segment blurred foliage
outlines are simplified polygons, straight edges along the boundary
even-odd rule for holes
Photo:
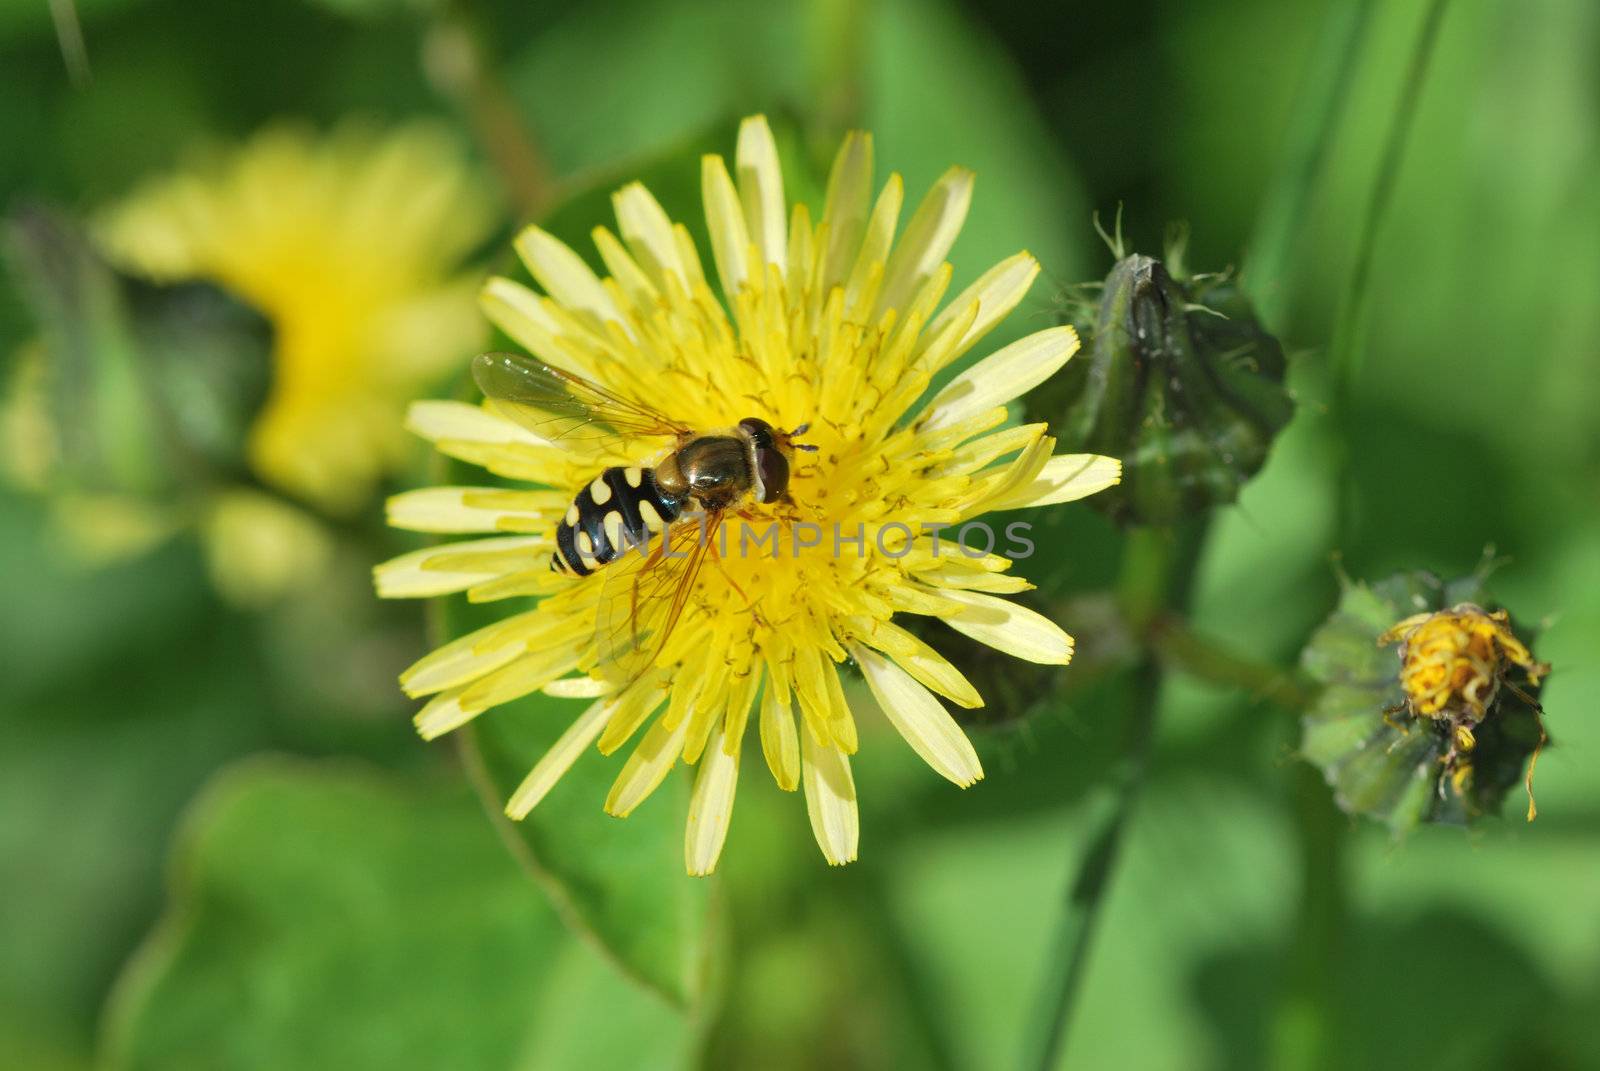
[[[172,906],[116,993],[109,1020],[106,1067],[160,1069],[293,1066],[494,1068],[560,1066],[676,1067],[684,1050],[685,1025],[662,1004],[632,987],[562,928],[553,911],[536,897],[462,786],[392,782],[360,768],[260,760],[224,772],[196,801],[174,854]],[[567,1012],[575,992],[607,1007],[607,1028],[592,1030]],[[382,1029],[353,1030],[351,1023],[385,1024]]]
[[[242,138],[273,119],[434,116],[481,131],[428,65],[441,11],[465,26],[554,180],[552,227],[579,245],[615,182],[643,174],[676,215],[694,223],[696,155],[742,113],[785,117],[784,151],[802,197],[844,125],[874,130],[880,172],[900,169],[913,196],[953,161],[980,174],[953,285],[1027,246],[1050,275],[1005,327],[1015,336],[1058,318],[1065,289],[1100,263],[1088,211],[1125,204],[1130,247],[1158,249],[1168,222],[1191,221],[1190,263],[1239,266],[1252,299],[1270,295],[1297,413],[1235,505],[1217,512],[1199,571],[1190,624],[1262,664],[1286,666],[1335,605],[1336,457],[1349,448],[1349,518],[1338,549],[1352,575],[1467,571],[1491,541],[1514,560],[1495,579],[1502,600],[1548,622],[1538,650],[1558,668],[1541,697],[1555,746],[1539,762],[1540,820],[1416,832],[1399,847],[1373,822],[1344,827],[1335,891],[1312,885],[1296,803],[1296,720],[1240,689],[1169,677],[1149,788],[1132,824],[1062,1063],[1069,1066],[1600,1067],[1592,1023],[1600,1009],[1600,794],[1589,771],[1600,733],[1582,698],[1600,688],[1600,303],[1600,136],[1600,7],[1577,0],[1450,7],[1373,269],[1367,352],[1342,427],[1332,426],[1323,354],[1423,0],[1372,6],[1281,276],[1260,277],[1239,261],[1306,120],[1297,102],[1351,10],[1339,1],[1000,5],[922,0],[727,5],[704,0],[449,4],[278,1],[249,10],[157,0],[0,5],[0,201],[12,219],[25,198],[82,216],[210,138]],[[0,491],[0,719],[8,744],[0,754],[0,1048],[10,1066],[45,1068],[112,1066],[240,1066],[385,1062],[548,1068],[670,1062],[700,1046],[720,1066],[1005,1066],[1017,1063],[1069,864],[1098,811],[1131,693],[1101,594],[1118,567],[1116,529],[1081,508],[1038,517],[1030,574],[1081,644],[1061,691],[1029,713],[972,729],[989,778],[956,795],[871,722],[862,725],[862,863],[837,871],[816,864],[801,810],[760,777],[744,785],[718,885],[683,888],[672,786],[623,824],[600,813],[610,764],[586,755],[503,852],[467,794],[451,749],[417,744],[392,678],[425,644],[414,609],[372,605],[364,566],[404,546],[369,513],[342,531],[321,588],[265,614],[245,615],[212,595],[193,534],[172,535],[138,559],[93,569],[71,561],[41,501]],[[491,811],[567,715],[540,700],[492,715],[477,732]],[[512,858],[527,855],[581,923],[669,992],[693,955],[711,955],[710,985],[689,1022],[563,927]],[[0,372],[9,383],[26,344],[46,329],[11,274],[0,285]],[[166,909],[159,875],[182,808],[224,763],[266,749],[340,761],[236,766],[193,802],[177,845]],[[1306,1033],[1289,998],[1301,950],[1316,947],[1324,1029]],[[51,13],[75,12],[90,77],[73,83]],[[662,911],[705,897],[712,929],[657,927]],[[1307,904],[1332,901],[1333,947],[1308,943]],[[442,1031],[435,1016],[470,1007],[482,1031]]]
[[[271,328],[260,314],[216,286],[200,283],[160,285],[114,271],[71,221],[37,206],[24,206],[8,222],[8,257],[13,274],[29,293],[50,358],[43,371],[41,408],[54,435],[50,482],[70,489],[171,495],[243,473],[245,435],[266,397],[270,376]]]

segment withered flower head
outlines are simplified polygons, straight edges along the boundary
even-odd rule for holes
[[[1423,822],[1463,823],[1497,810],[1509,788],[1522,776],[1529,791],[1528,819],[1533,819],[1532,776],[1538,752],[1546,741],[1538,695],[1550,667],[1538,661],[1512,628],[1508,612],[1481,606],[1482,573],[1446,585],[1425,572],[1399,575],[1370,587],[1347,581],[1338,609],[1312,639],[1302,658],[1307,671],[1325,686],[1304,722],[1303,756],[1323,769],[1342,809],[1375,817],[1401,833]],[[1398,661],[1388,649],[1398,644]]]

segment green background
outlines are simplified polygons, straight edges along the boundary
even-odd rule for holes
[[[1379,825],[1325,815],[1325,791],[1295,758],[1296,719],[1243,690],[1169,677],[1154,757],[1073,1012],[1063,1067],[1600,1067],[1600,730],[1591,699],[1600,681],[1600,8],[1586,0],[1448,4],[1372,263],[1361,361],[1346,414],[1335,420],[1328,356],[1397,102],[1428,5],[1267,2],[965,5],[928,0],[755,5],[675,0],[431,5],[384,0],[208,5],[162,0],[79,0],[91,80],[73,84],[45,3],[0,5],[0,194],[87,213],[208,139],[239,140],[272,119],[437,116],[468,130],[459,104],[427,78],[424,52],[449,27],[472,34],[557,183],[558,220],[581,230],[594,223],[595,192],[645,173],[671,206],[693,203],[697,148],[755,110],[773,115],[812,182],[842,128],[872,128],[881,164],[921,191],[951,162],[978,171],[977,198],[956,255],[956,286],[1019,247],[1037,253],[1047,272],[1005,329],[1013,336],[1054,321],[1063,285],[1103,275],[1112,260],[1089,220],[1121,209],[1130,245],[1155,254],[1171,221],[1187,221],[1193,269],[1240,267],[1291,351],[1298,413],[1261,474],[1214,522],[1191,601],[1195,625],[1256,660],[1287,665],[1336,599],[1334,552],[1358,579],[1414,568],[1468,573],[1490,543],[1509,559],[1492,583],[1557,668],[1543,696],[1555,744],[1540,762],[1540,820],[1523,825],[1520,800],[1470,831],[1429,827],[1396,844]],[[391,674],[426,649],[422,606],[374,604],[365,566],[411,545],[378,529],[379,508],[341,534],[341,577],[314,599],[246,615],[210,592],[194,540],[180,536],[135,561],[90,571],[63,554],[37,497],[0,491],[0,1065],[24,1068],[1028,1067],[1051,934],[1128,716],[1128,691],[1114,674],[1012,722],[974,730],[989,778],[957,794],[875,720],[861,730],[862,862],[837,871],[821,864],[802,810],[750,762],[718,878],[684,891],[670,799],[641,810],[662,898],[703,920],[682,928],[694,977],[676,987],[564,925],[587,894],[562,866],[531,881],[474,798],[460,744],[418,742]],[[1309,129],[1339,34],[1360,11],[1369,19],[1277,273],[1251,276],[1263,219]],[[1038,573],[1066,592],[1095,592],[1115,573],[1119,534],[1081,505],[1048,522]],[[560,786],[545,806],[584,824],[552,852],[608,862],[600,775]],[[35,329],[11,278],[0,291],[0,353],[7,362]],[[1098,622],[1086,604],[1062,622],[1091,650]],[[513,212],[482,260],[502,264]]]

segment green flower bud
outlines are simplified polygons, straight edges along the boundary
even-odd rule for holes
[[[1537,694],[1549,667],[1536,661],[1514,633],[1504,612],[1491,613],[1481,606],[1482,573],[1445,585],[1428,573],[1399,574],[1371,587],[1346,580],[1338,609],[1313,636],[1302,657],[1303,667],[1324,687],[1303,723],[1302,756],[1322,769],[1342,810],[1383,820],[1398,835],[1422,823],[1461,824],[1497,812],[1509,789],[1526,774],[1532,820],[1532,765],[1545,739]]]
[[[1123,483],[1090,502],[1124,523],[1165,524],[1235,500],[1242,485],[1262,467],[1272,440],[1292,415],[1292,404],[1283,385],[1285,362],[1280,344],[1257,324],[1247,302],[1232,283],[1220,277],[1176,278],[1160,260],[1134,254],[1118,261],[1105,281],[1099,307],[1072,318],[1085,340],[1086,351],[1030,397],[1030,418],[1047,421],[1071,447],[1122,458]]]

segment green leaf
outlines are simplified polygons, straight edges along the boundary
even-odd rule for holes
[[[584,754],[529,816],[515,823],[496,813],[494,821],[505,826],[517,855],[541,881],[570,924],[593,937],[624,971],[686,1012],[694,1010],[703,998],[709,939],[708,882],[686,875],[683,845],[689,790],[688,778],[672,775],[647,802],[624,820],[606,815],[602,805],[627,751],[606,758],[592,749]],[[463,733],[489,807],[498,812],[529,771],[583,708],[582,702],[536,695],[491,709]],[[444,639],[457,637],[514,611],[504,604],[472,606],[451,599],[444,614]]]
[[[116,1070],[339,1068],[349,1071],[411,1067],[486,1069],[607,1066],[680,1067],[688,1038],[684,1022],[661,1002],[630,986],[569,935],[483,823],[476,803],[461,786],[407,783],[349,763],[314,764],[281,759],[248,761],[223,774],[197,802],[173,863],[173,899],[168,915],[125,974],[111,1010],[104,1066]]]

